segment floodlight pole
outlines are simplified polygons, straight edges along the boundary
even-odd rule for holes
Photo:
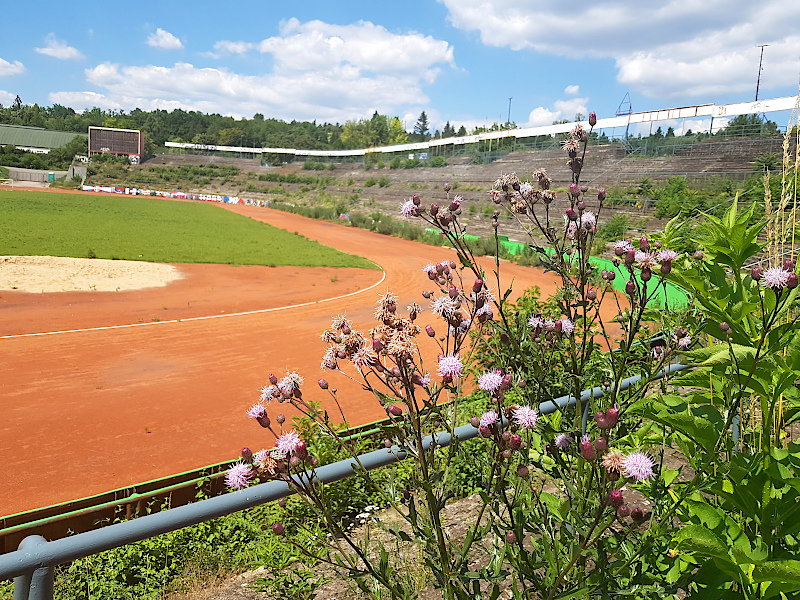
[[[761,48],[760,58],[759,65],[757,83],[755,98],[756,103],[758,101],[758,97],[760,84],[760,77],[762,69],[763,58],[764,48],[770,45],[766,44],[763,44],[765,45],[756,46]]]

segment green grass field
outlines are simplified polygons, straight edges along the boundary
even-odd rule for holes
[[[83,257],[175,263],[215,263],[245,265],[279,265],[378,268],[375,264],[364,258],[344,253],[303,237],[233,213],[214,205],[171,201],[147,197],[123,196],[95,196],[38,192],[0,191],[0,255],[44,255],[68,257]]]

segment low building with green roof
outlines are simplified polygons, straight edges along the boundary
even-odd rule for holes
[[[42,128],[14,125],[0,124],[0,146],[13,146],[19,149],[35,153],[49,153],[50,149],[62,147],[78,136],[87,137],[87,134],[50,130]]]

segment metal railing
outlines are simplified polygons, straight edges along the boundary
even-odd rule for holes
[[[14,578],[14,600],[52,600],[54,592],[54,567],[80,558],[129,544],[289,496],[294,492],[285,481],[275,480],[232,493],[111,525],[103,528],[48,542],[42,536],[29,536],[22,541],[18,550],[0,556],[0,580]],[[397,445],[389,449],[379,449],[357,457],[367,471],[386,466],[407,458],[408,453]],[[352,477],[355,473],[353,458],[315,468],[314,478],[322,483],[331,483]],[[539,412],[544,415],[577,404],[574,396],[564,396],[540,403]],[[587,427],[589,400],[605,395],[602,386],[582,391],[580,399],[583,408],[583,430]],[[447,446],[453,441],[450,432],[441,432],[423,439],[423,447],[428,450],[432,445]],[[460,442],[478,436],[479,430],[468,424],[454,429],[453,434]],[[653,380],[688,367],[675,362],[653,376]],[[637,375],[621,381],[619,388],[623,391],[639,383],[643,376]]]

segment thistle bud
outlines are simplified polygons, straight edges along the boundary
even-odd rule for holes
[[[584,459],[588,461],[594,461],[596,458],[596,451],[588,435],[588,434],[583,436],[580,443],[580,448],[581,454]]]
[[[304,460],[308,455],[308,451],[305,442],[301,441],[296,445],[295,456],[299,458],[300,460]]]
[[[517,467],[517,475],[523,479],[527,479],[529,476],[529,470],[527,466],[523,464],[519,464]]]
[[[421,204],[421,200],[419,196],[417,194],[413,194],[411,200],[412,198],[412,201],[415,206],[419,206]]]
[[[282,523],[276,522],[277,523],[273,523],[272,528],[273,533],[278,536],[283,536],[285,532],[285,527]]]
[[[289,463],[288,463],[291,468],[296,468],[302,464],[302,459],[295,455],[289,459]]]
[[[455,299],[458,297],[459,293],[458,289],[454,286],[450,286],[448,290],[448,294],[451,299]]]
[[[596,125],[597,121],[597,117],[595,112],[590,112],[589,115],[588,120],[590,127],[594,127]]]
[[[287,503],[286,498],[282,498],[278,501],[278,505],[282,508],[285,508]]]
[[[631,518],[634,522],[639,523],[644,522],[645,518],[644,514],[641,508],[637,507],[632,509],[630,513]]]
[[[702,251],[698,250],[694,253],[693,258],[698,261],[702,261],[704,258],[704,254]]]
[[[603,453],[608,450],[608,443],[605,437],[598,437],[596,441],[594,442],[594,446],[597,452]]]
[[[269,380],[272,385],[277,385],[278,381],[277,377],[273,374],[270,374],[269,376]]]
[[[401,416],[403,412],[401,407],[400,407],[396,405],[392,405],[387,408],[387,412],[391,415],[396,417]]]
[[[618,507],[616,512],[618,519],[622,519],[630,515],[630,510],[629,506],[622,504],[624,505],[622,505]]]
[[[607,504],[616,509],[620,508],[624,504],[624,500],[622,491],[618,489],[614,489],[610,491],[607,500]]]
[[[605,189],[600,189],[598,192],[598,199],[601,203],[602,202],[606,199],[607,195],[607,193]]]
[[[435,217],[437,214],[439,209],[439,205],[434,203],[434,204],[431,205],[430,210],[430,214]]]
[[[430,325],[426,325],[425,330],[428,336],[432,338],[436,335],[434,328]]]
[[[670,260],[667,260],[663,261],[660,267],[660,272],[664,275],[666,275],[670,273],[672,269],[672,261]]]
[[[790,273],[787,279],[786,287],[790,290],[795,289],[798,285],[798,275],[795,273]]]
[[[722,321],[724,322],[720,322],[719,327],[719,328],[723,333],[727,333],[731,330],[730,325],[726,322]]]
[[[574,183],[569,185],[569,189],[571,196],[576,197],[580,196],[580,189],[578,185]]]
[[[586,205],[585,201],[581,200],[579,200],[576,204],[577,207],[579,211],[584,211],[586,207]]]
[[[650,250],[650,246],[649,241],[646,235],[644,234],[643,234],[640,239],[639,244],[640,250],[643,252],[649,252]]]
[[[762,271],[758,266],[754,266],[751,270],[750,274],[751,278],[755,281],[760,281],[763,275]]]
[[[318,383],[319,387],[323,390],[328,390],[329,386],[328,382],[324,379],[320,378],[319,380],[318,378]]]
[[[511,434],[509,441],[509,448],[513,450],[519,450],[522,446],[522,437],[517,434]]]
[[[241,452],[242,459],[247,463],[252,463],[253,458],[253,454],[249,447],[244,447]]]
[[[640,277],[643,282],[647,282],[651,279],[652,275],[652,270],[648,267],[643,267],[640,273]]]
[[[482,437],[487,438],[491,436],[491,432],[488,426],[484,425],[480,425],[479,428],[479,432]]]
[[[480,426],[480,417],[474,416],[470,419],[470,423],[474,428],[478,429]]]
[[[626,266],[631,266],[633,265],[635,261],[636,252],[634,249],[630,249],[626,251],[625,256],[624,263],[625,261]]]
[[[282,425],[285,422],[286,418],[283,414],[279,414],[276,419],[278,423]]]
[[[636,287],[634,282],[629,280],[626,284],[625,289],[626,293],[630,296],[634,295],[636,291]]]
[[[784,260],[783,265],[783,269],[790,272],[794,271],[794,267],[795,267],[794,263],[790,258],[789,260],[788,258]]]
[[[596,290],[592,289],[590,289],[587,293],[587,298],[591,301],[592,301],[596,300],[597,296],[597,294]]]
[[[608,427],[606,428],[610,429],[616,426],[618,421],[619,415],[619,406],[615,404],[615,405],[608,409],[605,415]]]
[[[570,221],[576,221],[578,217],[578,216],[577,212],[572,208],[570,208],[565,211],[565,213],[567,217]]]
[[[483,283],[484,283],[482,279],[476,279],[473,285],[473,292],[476,293],[480,292],[483,287]]]
[[[264,428],[269,428],[271,423],[270,418],[268,417],[266,413],[264,413],[264,414],[257,417],[256,419],[259,424],[260,425]]]
[[[512,545],[517,543],[517,538],[514,532],[510,531],[505,534],[505,539],[508,544],[512,544]]]
[[[384,348],[384,344],[379,340],[377,339],[373,339],[372,342],[373,349],[376,353],[380,353]]]
[[[443,188],[445,192],[449,192],[450,191],[452,187],[450,182],[446,182],[445,184],[444,182]]]

